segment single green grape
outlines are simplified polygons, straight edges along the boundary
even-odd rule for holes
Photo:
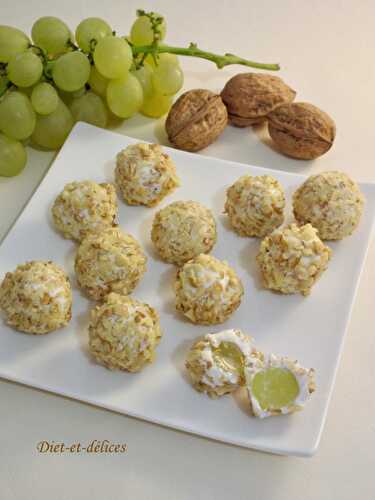
[[[34,131],[31,137],[31,140],[33,144],[47,150],[55,150],[60,148],[69,134],[74,124],[74,120],[70,111],[61,99],[59,99],[57,107],[53,112],[47,115],[38,115]]]
[[[179,67],[179,60],[177,55],[176,54],[166,53],[161,53],[156,55],[156,63],[154,58],[151,53],[147,55],[144,62],[148,65],[155,69],[159,64],[163,64],[163,63],[171,65],[176,65],[174,66]]]
[[[10,59],[7,68],[7,74],[10,81],[20,87],[29,87],[38,82],[43,72],[43,65],[39,57],[31,51],[27,51],[22,53],[17,54]]]
[[[33,132],[36,121],[36,115],[28,97],[22,93],[17,91],[11,91],[6,94],[0,105],[0,130],[7,136],[17,140],[23,140],[28,138]]]
[[[214,349],[213,353],[216,363],[222,366],[225,370],[237,373],[241,377],[243,377],[244,357],[240,349],[232,342],[221,342],[218,347]]]
[[[26,164],[27,158],[26,151],[22,143],[6,136],[0,132],[0,176],[10,177],[18,175],[24,168]]]
[[[99,127],[104,128],[107,126],[108,119],[108,115],[106,107],[102,99],[92,91],[88,91],[83,95],[74,99],[73,100],[70,105],[70,110],[75,121],[83,121]]]
[[[125,78],[118,79],[110,81],[107,88],[107,102],[110,109],[114,114],[122,118],[129,118],[139,111],[143,102],[143,96],[142,87],[137,78],[132,73],[128,73]]]
[[[107,87],[109,80],[100,74],[94,65],[92,66],[91,67],[90,76],[88,81],[88,85],[89,83],[91,89],[97,94],[105,98],[106,94]]]
[[[133,44],[137,46],[149,45],[153,43],[154,36],[150,19],[146,16],[139,16],[132,25],[130,35],[130,39]],[[164,17],[160,25],[159,24],[160,36],[159,41],[164,40],[166,33],[166,23]],[[155,17],[156,16],[162,17],[159,14],[155,13]]]
[[[154,90],[152,83],[152,78],[153,70],[150,65],[143,65],[138,69],[131,71],[138,80],[142,87],[143,93],[144,98],[150,98]]]
[[[31,95],[31,103],[34,109],[38,114],[43,115],[47,115],[51,113],[56,110],[59,101],[59,97],[57,92],[55,88],[50,84],[46,82],[43,82],[36,85],[33,89]]]
[[[252,382],[252,393],[259,403],[260,407],[264,410],[278,410],[293,403],[299,394],[299,385],[294,374],[289,369],[277,368],[269,368],[256,374]]]
[[[60,56],[55,62],[52,69],[52,76],[55,83],[59,88],[65,91],[72,92],[78,90],[86,84],[90,75],[90,64],[88,58],[82,52],[74,51]]]
[[[151,97],[145,99],[141,108],[140,111],[145,116],[153,118],[158,118],[164,115],[168,112],[172,105],[173,101],[173,96],[165,96],[158,94],[153,93]]]
[[[21,31],[15,28],[8,26],[0,25],[0,63],[8,63],[10,59],[14,56],[27,50],[30,45],[30,42],[27,36]]]
[[[58,55],[66,52],[69,48],[69,42],[71,39],[71,33],[67,25],[59,18],[51,16],[46,16],[38,19],[32,26],[32,37],[34,44],[42,49],[49,54]]]
[[[93,40],[97,42],[103,38],[107,37],[112,35],[112,30],[106,21],[100,18],[95,17],[91,17],[83,20],[78,26],[76,30],[75,36],[78,46],[85,52],[89,53],[91,50],[91,41]]]
[[[163,95],[174,95],[182,88],[184,80],[183,72],[174,58],[164,57],[165,58],[160,58],[159,63],[155,68],[152,77],[152,83],[156,92]],[[173,54],[162,54],[165,56],[170,56]]]
[[[109,36],[100,40],[96,45],[93,56],[95,65],[98,71],[105,77],[109,79],[116,79],[125,77],[133,61],[131,48],[125,40],[121,38],[113,36]]]

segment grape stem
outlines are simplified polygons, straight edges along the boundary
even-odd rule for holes
[[[275,64],[261,63],[245,59],[229,53],[221,55],[201,50],[195,43],[190,43],[189,47],[177,47],[163,44],[140,46],[130,45],[134,56],[141,54],[153,54],[154,56],[159,53],[171,53],[179,55],[202,58],[214,62],[219,70],[226,66],[236,64],[259,69],[274,71],[278,71],[280,68],[279,64]]]

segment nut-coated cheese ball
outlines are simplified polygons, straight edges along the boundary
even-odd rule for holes
[[[299,224],[311,223],[318,231],[319,237],[324,240],[339,240],[351,234],[358,225],[363,211],[364,198],[357,184],[353,181],[343,172],[332,171],[310,176],[294,194],[293,199],[294,216]]]
[[[89,180],[80,182],[73,182],[66,185],[63,190],[56,199],[52,208],[52,213],[53,221],[56,227],[63,235],[66,238],[80,241],[91,232],[99,232],[108,227],[116,226],[115,221],[117,214],[117,200],[114,185],[105,183],[101,184]]]
[[[151,238],[160,256],[164,261],[180,265],[202,253],[209,253],[216,242],[217,237],[216,228],[216,223],[211,211],[199,203],[194,201],[178,201],[170,204],[156,213],[153,223],[151,234]]]
[[[253,347],[251,337],[246,336],[239,330],[232,329],[214,333],[208,334],[195,342],[189,351],[187,356],[185,365],[193,385],[197,391],[205,393],[211,397],[215,398],[234,391],[245,384],[244,371],[245,366],[249,363],[249,359],[257,354]]]
[[[176,300],[176,309],[181,312],[192,322],[198,324],[207,325],[220,324],[227,320],[231,315],[240,305],[243,294],[243,286],[235,271],[225,262],[205,254],[202,254],[189,261],[181,268],[178,270],[175,284]]]
[[[330,248],[323,244],[317,235],[317,230],[309,224],[299,227],[294,223],[282,229],[277,229],[262,241],[257,258],[265,287],[286,294],[300,293],[308,296],[312,287],[327,268],[331,253]]]
[[[115,173],[115,182],[120,191],[126,203],[130,205],[144,205],[150,207],[157,205],[161,200],[172,192],[179,184],[175,166],[170,157],[165,153],[160,145],[139,143],[130,145],[117,155],[117,159]]]
[[[245,367],[245,373],[246,383],[252,411],[255,417],[263,418],[275,415],[283,415],[302,410],[306,403],[315,389],[315,373],[313,369],[307,369],[301,366],[298,362],[286,357],[282,357],[271,354]]]
[[[254,177],[247,175],[239,178],[227,191],[227,199],[225,205],[225,212],[227,213],[232,226],[239,235],[253,237],[264,237],[282,224],[284,220],[285,196],[283,188],[277,180],[272,177],[267,175]]]
[[[108,228],[99,233],[92,233],[83,239],[78,249],[75,261],[75,269],[78,283],[90,297],[96,300],[100,300],[111,291],[126,295],[132,292],[146,271],[146,263],[147,259],[139,244],[134,237],[118,228]]]
[[[63,327],[68,324],[71,318],[72,296],[70,282],[62,269],[51,261],[31,261],[16,267],[16,271],[7,273],[0,287],[0,308],[4,313],[6,322],[11,326],[20,331],[32,334],[45,334]]]
[[[148,305],[130,297],[114,293],[110,293],[105,299],[103,304],[97,306],[92,310],[89,328],[89,349],[94,358],[101,364],[112,370],[118,369],[133,372],[139,371],[148,363],[154,361],[155,349],[159,342],[162,335],[159,322],[159,317],[156,311]]]

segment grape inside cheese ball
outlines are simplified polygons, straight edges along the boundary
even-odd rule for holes
[[[273,232],[262,241],[257,258],[265,287],[286,294],[300,293],[308,296],[312,287],[327,268],[331,255],[331,250],[319,239],[317,231],[310,223],[300,227],[295,224],[291,224],[283,229],[278,229]]]
[[[117,215],[117,201],[115,187],[111,184],[104,183],[100,184],[89,180],[78,182],[73,182],[66,185],[55,201],[52,208],[52,213],[53,221],[57,229],[62,233],[65,238],[72,239],[80,241],[91,232],[99,232],[109,227],[116,226],[115,222]]]
[[[96,306],[92,311],[89,329],[89,349],[94,358],[101,364],[112,370],[125,370],[131,372],[140,371],[147,363],[151,363],[155,356],[155,349],[161,339],[162,333],[160,327],[158,314],[152,307],[128,296],[111,293],[105,297],[104,304]]]
[[[217,236],[216,227],[216,223],[211,211],[207,208],[199,203],[194,201],[178,201],[170,204],[156,213],[153,223],[151,234],[151,238],[160,256],[164,261],[178,265],[182,264],[202,253],[208,253],[212,248],[216,242]]]
[[[176,302],[176,309],[181,312],[192,322],[198,324],[207,325],[220,324],[227,320],[239,306],[244,292],[242,283],[234,270],[225,262],[205,254],[201,254],[186,263],[183,267],[178,270],[175,284]]]
[[[45,334],[63,327],[68,324],[71,318],[72,296],[70,282],[62,269],[51,261],[31,261],[16,267],[16,271],[7,273],[0,287],[0,308],[4,313],[6,322],[17,330],[32,334]]]
[[[100,300],[111,291],[126,295],[132,292],[146,271],[146,263],[147,259],[139,244],[134,237],[118,228],[107,228],[99,233],[92,233],[82,240],[77,252],[75,263],[75,269],[78,283],[90,297],[96,300]]]
[[[140,144],[131,144],[117,155],[117,163],[115,171],[115,181],[126,203],[130,205],[144,205],[150,207],[157,205],[162,199],[173,191],[179,184],[175,166],[170,157],[165,153],[160,145],[156,144]]]
[[[358,225],[363,211],[364,197],[356,183],[349,178],[346,174],[336,171],[331,171],[316,175],[310,176],[294,194],[293,199],[293,207],[295,217],[298,223],[304,224],[309,222],[318,229],[320,238],[324,240],[340,240],[347,236],[351,235]]]
[[[315,373],[313,369],[308,369],[301,366],[298,362],[286,357],[277,356],[272,353],[245,367],[245,373],[246,383],[252,411],[255,417],[263,418],[275,415],[280,415],[293,413],[302,409],[315,389]]]
[[[227,191],[227,199],[225,205],[225,212],[227,213],[232,226],[239,235],[253,237],[263,237],[271,232],[282,224],[284,220],[285,196],[283,188],[277,180],[270,176],[258,176],[254,177],[247,175],[239,178]]]
[[[245,365],[249,364],[250,360],[256,357],[257,353],[252,344],[252,339],[244,334],[239,330],[232,329],[216,333],[207,334],[202,339],[198,339],[193,345],[188,353],[185,365],[193,385],[197,391],[205,393],[211,397],[216,398],[236,390],[245,384],[244,371]]]

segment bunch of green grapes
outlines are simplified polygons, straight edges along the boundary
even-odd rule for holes
[[[62,146],[75,121],[85,121],[100,127],[107,127],[112,116],[122,119],[129,118],[138,112],[150,117],[157,118],[167,113],[172,104],[174,95],[183,87],[183,74],[176,55],[167,53],[144,53],[131,50],[135,47],[155,46],[165,38],[166,26],[163,18],[153,13],[148,14],[141,12],[132,25],[129,38],[117,36],[107,22],[99,18],[87,18],[77,26],[74,37],[67,24],[55,17],[42,17],[32,25],[31,40],[20,30],[7,26],[0,26],[0,176],[12,176],[22,172],[27,160],[25,144],[43,149],[55,150]]]

